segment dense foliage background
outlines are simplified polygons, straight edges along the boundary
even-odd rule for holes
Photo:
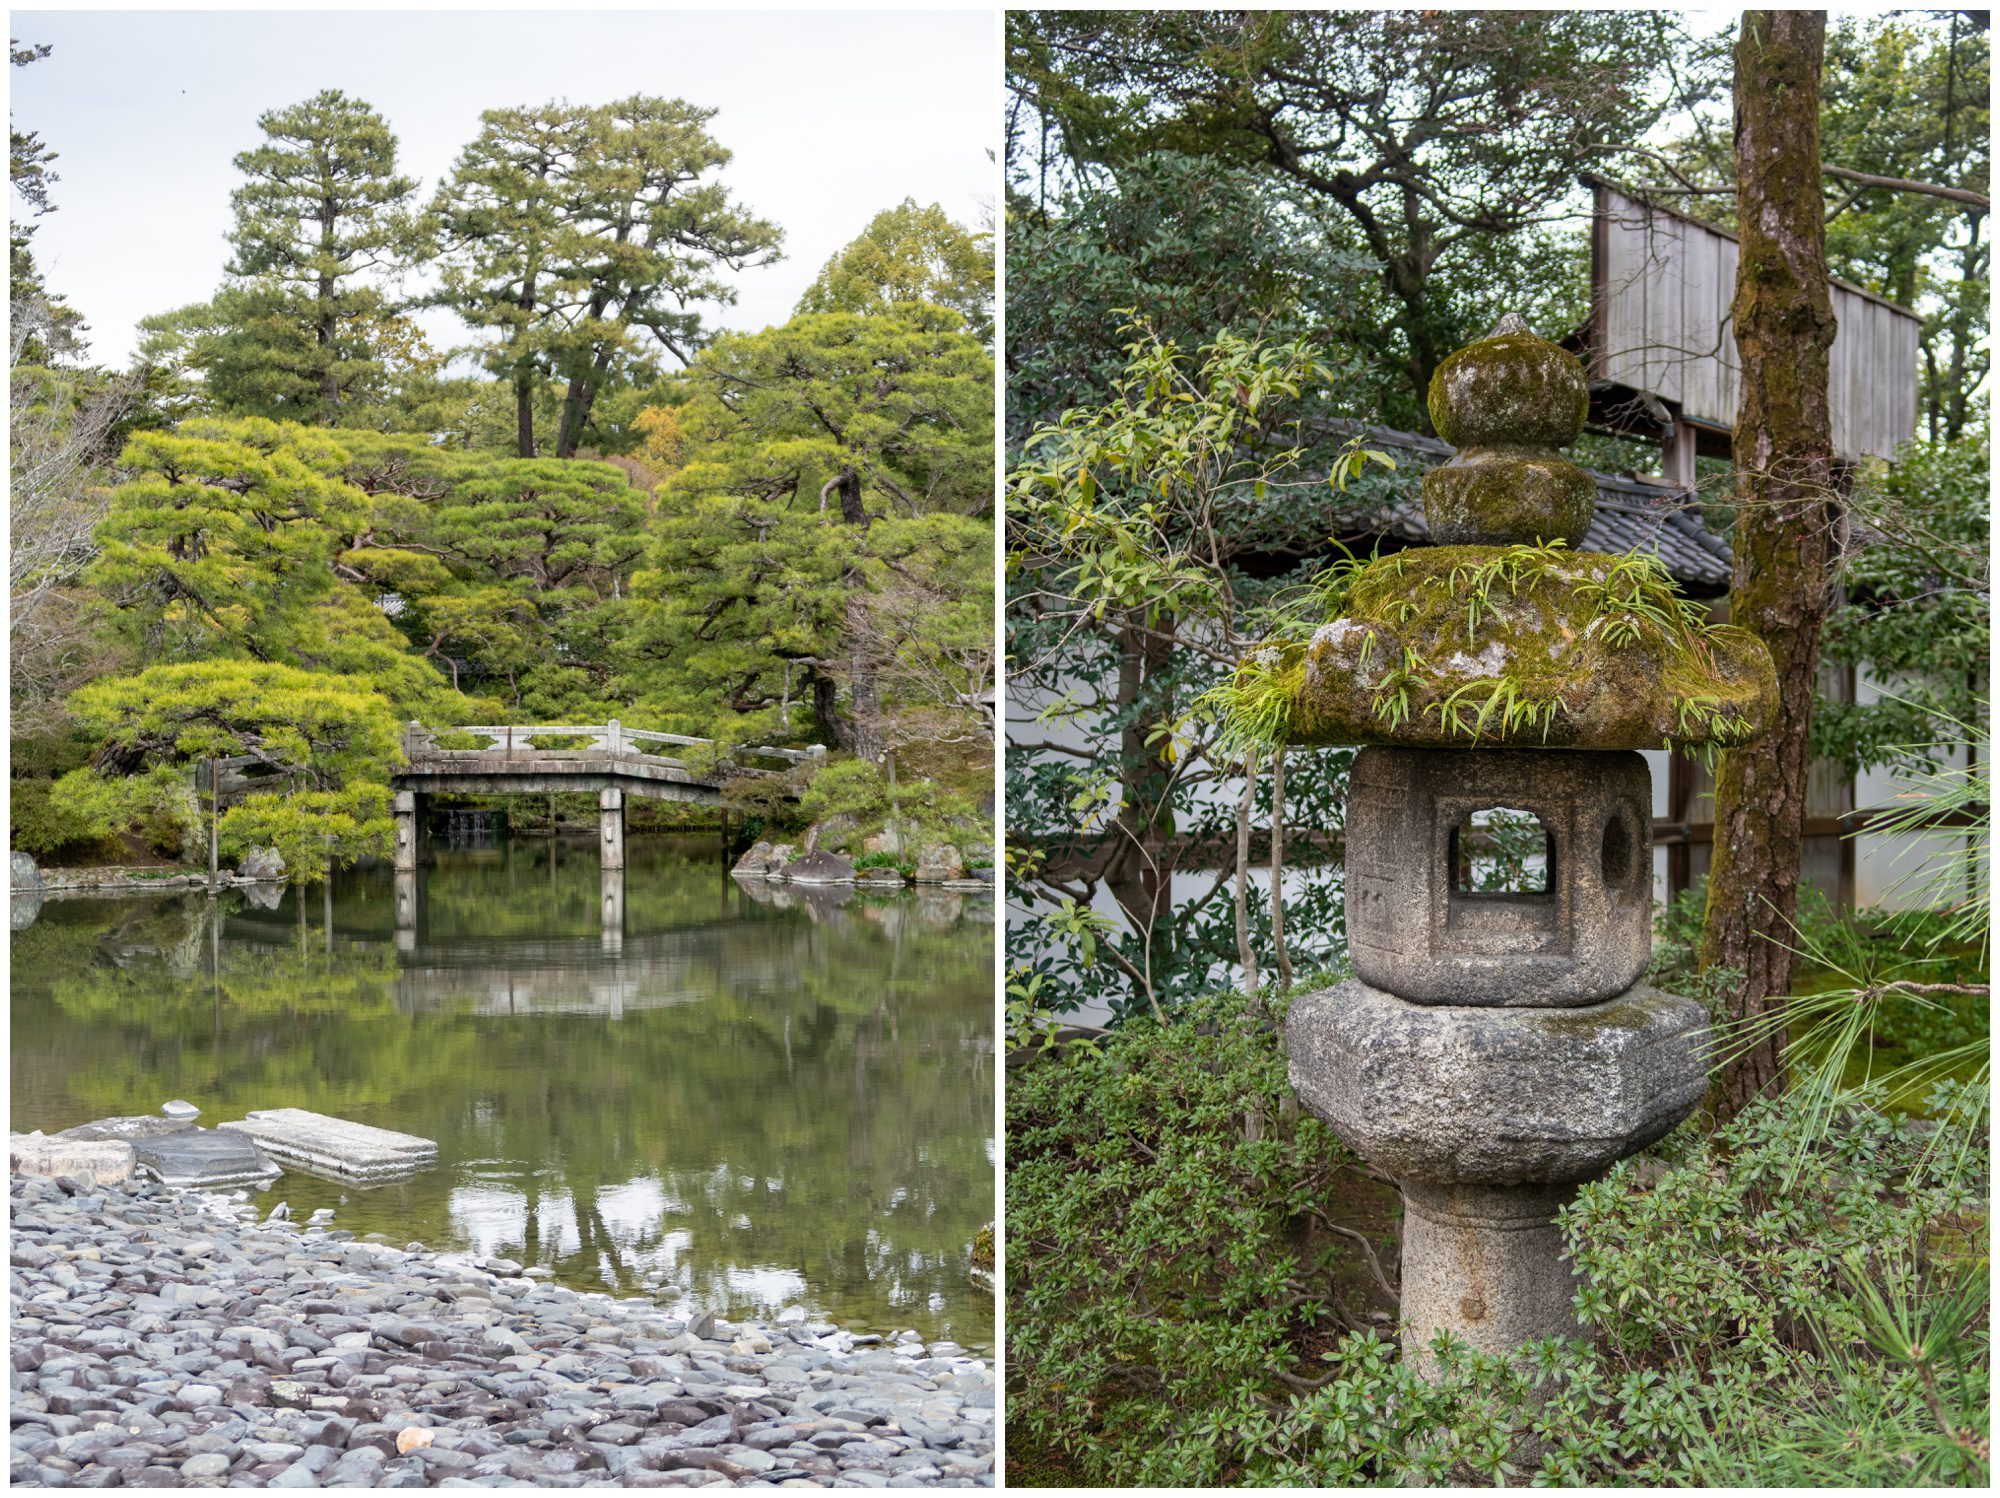
[[[1286,601],[1323,582],[1386,496],[1415,494],[1417,454],[1378,450],[1369,425],[1428,433],[1421,395],[1438,360],[1515,309],[1548,337],[1566,337],[1588,314],[1588,201],[1579,174],[1608,175],[1699,215],[1730,219],[1729,41],[1672,12],[1025,12],[1008,18],[1008,182],[1009,752],[1017,1012],[1127,1014],[1265,973],[1338,959],[1342,940],[1338,862],[1344,754],[1289,755],[1276,808],[1269,774],[1241,801],[1242,754],[1219,742],[1202,701]],[[1823,658],[1895,680],[1893,701],[1818,705],[1813,750],[1845,770],[1958,765],[1985,712],[1988,652],[1986,307],[1991,232],[1980,207],[1859,185],[1851,173],[1985,191],[1989,159],[1986,31],[1955,14],[1839,19],[1830,34],[1824,119],[1829,235],[1833,271],[1922,315],[1919,436],[1896,461],[1856,473],[1840,579],[1848,601],[1830,624]],[[1573,455],[1610,472],[1654,469],[1659,455],[1624,439],[1588,433]],[[1702,461],[1697,512],[1719,533],[1735,523],[1726,466]],[[1266,828],[1278,831],[1290,919],[1274,923]],[[1241,845],[1260,874],[1247,891],[1230,877]]]
[[[152,316],[134,368],[92,366],[83,314],[46,290],[34,262],[34,217],[57,206],[56,153],[32,131],[13,128],[12,321],[11,606],[14,846],[55,860],[190,855],[207,847],[189,768],[213,755],[258,760],[284,789],[227,809],[225,850],[272,843],[322,869],[386,846],[387,788],[403,724],[622,723],[738,744],[825,745],[861,763],[865,779],[942,780],[953,815],[976,819],[991,760],[992,238],[912,200],[885,209],[827,265],[784,326],[718,336],[708,319],[734,299],[732,276],[777,255],[783,231],[734,199],[708,107],[660,97],[489,110],[446,179],[428,188],[398,171],[396,133],[367,102],[330,90],[259,118],[263,143],[239,156],[229,257],[212,300]],[[413,315],[427,305],[457,314],[465,344],[431,348]],[[750,809],[762,819],[796,814],[767,788]],[[439,269],[422,295],[403,289],[419,265]],[[46,49],[16,45],[13,64],[30,67]]]

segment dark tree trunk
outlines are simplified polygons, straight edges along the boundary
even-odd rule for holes
[[[848,594],[846,608],[847,676],[851,707],[841,730],[840,746],[870,761],[880,758],[883,748],[878,662],[871,653],[872,631],[868,628],[865,578],[859,566],[851,562],[842,569],[841,584]],[[820,510],[825,513],[830,495],[838,495],[841,520],[846,525],[864,529],[871,522],[864,505],[862,479],[856,470],[846,466],[820,490]],[[815,680],[815,711],[826,721]]]
[[[879,760],[884,749],[879,673],[879,663],[871,652],[871,632],[868,627],[864,580],[858,568],[848,568],[843,571],[842,585],[850,590],[847,604],[849,647],[849,673],[854,750],[858,757],[872,761]]]
[[[610,355],[608,351],[601,351],[594,357],[589,373],[573,375],[567,387],[559,432],[556,456],[562,459],[573,458],[597,394],[609,369]]]
[[[533,390],[532,373],[525,371],[516,373],[515,382],[518,457],[532,460],[536,455],[534,431]]]
[[[1120,722],[1120,808],[1103,879],[1136,933],[1155,932],[1170,917],[1173,853],[1160,811],[1170,773],[1157,744],[1146,742],[1164,715],[1158,706],[1143,707],[1150,677],[1165,668],[1171,656],[1173,622],[1163,619],[1150,631],[1137,622],[1121,631],[1116,703]]]
[[[1828,356],[1835,332],[1826,265],[1818,124],[1825,18],[1820,12],[1746,11],[1735,53],[1735,136],[1740,256],[1733,317],[1742,378],[1734,444],[1738,504],[1731,595],[1732,621],[1755,632],[1769,648],[1778,672],[1777,722],[1767,740],[1723,757],[1715,789],[1715,835],[1702,950],[1703,967],[1735,969],[1744,976],[1725,996],[1731,1016],[1762,1036],[1755,1045],[1732,1044],[1712,1100],[1720,1117],[1733,1116],[1758,1095],[1783,1088],[1787,1035],[1776,1019],[1788,991],[1810,761],[1809,738],[1822,625],[1834,598],[1832,578],[1840,506],[1831,440]]]
[[[859,754],[857,737],[852,719],[841,710],[839,699],[840,684],[837,678],[818,663],[809,663],[807,669],[807,679],[811,689],[814,714],[821,727],[832,740],[834,748]]]
[[[334,345],[336,328],[335,301],[336,280],[334,276],[322,270],[318,280],[316,338],[321,361],[320,379],[321,419],[326,426],[337,426],[339,391]],[[320,218],[322,253],[329,256],[333,253],[337,215],[332,202],[322,202]]]

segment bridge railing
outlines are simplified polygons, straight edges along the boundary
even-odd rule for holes
[[[675,765],[680,762],[660,749],[716,747],[715,740],[627,727],[615,720],[602,725],[475,725],[433,729],[412,721],[404,732],[404,753],[411,759],[445,756],[470,760],[540,760],[612,756]],[[769,746],[736,746],[727,757],[735,761],[753,758],[779,759],[789,764],[809,763],[825,756],[822,745],[803,750]],[[491,742],[475,749],[440,744],[439,739],[463,739],[469,737],[484,738]],[[532,742],[540,737],[583,741],[561,748],[545,748]]]

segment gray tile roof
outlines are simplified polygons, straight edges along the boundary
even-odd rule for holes
[[[1661,485],[1590,471],[1598,490],[1594,519],[1578,549],[1616,553],[1638,550],[1654,553],[1677,581],[1696,594],[1727,591],[1733,557],[1728,542],[1710,532],[1688,508],[1681,492]],[[1430,538],[1416,486],[1405,480],[1394,499],[1354,512],[1351,523],[1357,533],[1387,536],[1408,544],[1429,544]],[[1411,454],[1424,469],[1446,460],[1455,450],[1439,439],[1382,428],[1365,428],[1369,442]],[[1349,423],[1327,423],[1328,433],[1344,439],[1356,429]]]

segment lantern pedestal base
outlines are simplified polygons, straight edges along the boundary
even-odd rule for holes
[[[1574,1195],[1574,1186],[1452,1187],[1409,1182],[1402,1187],[1406,1211],[1401,1266],[1403,1356],[1422,1377],[1436,1373],[1431,1341],[1443,1330],[1483,1353],[1508,1354],[1530,1341],[1582,1335],[1571,1306],[1577,1282],[1566,1260],[1555,1214]]]

